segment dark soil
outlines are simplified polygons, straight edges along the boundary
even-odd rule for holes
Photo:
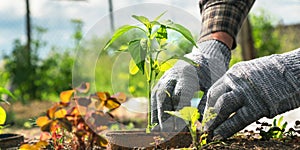
[[[241,137],[237,137],[231,138],[225,141],[207,145],[202,147],[202,149],[212,150],[213,149],[226,149],[251,149],[262,150],[260,149],[267,150],[288,150],[292,149],[296,150],[300,150],[300,137],[296,138],[292,140],[271,140],[265,141],[259,140],[256,138],[251,137],[249,138],[246,136]],[[25,106],[20,104],[21,103],[16,103],[12,104],[12,109],[15,114],[15,118],[16,120],[21,119],[28,120],[29,118],[36,117],[47,110],[54,103],[52,102],[33,102],[30,104]],[[15,133],[19,134],[24,135],[25,139],[25,141],[35,141],[39,139],[40,129],[38,128],[25,129],[19,128],[15,128],[14,126],[12,127],[6,128],[1,132],[4,133]]]
[[[211,150],[220,149],[224,150],[231,149],[247,149],[266,150],[289,150],[291,149],[296,150],[300,150],[300,143],[299,139],[296,139],[288,141],[282,142],[284,141],[272,140],[265,141],[254,139],[245,139],[237,138],[227,139],[226,141],[214,144],[210,144],[202,147],[202,149]]]

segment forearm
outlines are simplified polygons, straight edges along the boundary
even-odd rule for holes
[[[227,45],[230,49],[234,49],[236,46],[236,38],[238,31],[239,31],[244,20],[252,6],[255,0],[238,0],[240,1],[232,0],[200,0],[199,5],[202,17],[202,23],[200,39],[199,40],[200,42],[212,39],[215,39],[220,41]]]
[[[211,33],[208,35],[201,38],[200,39],[199,41],[201,42],[209,40],[217,40],[223,43],[227,46],[229,50],[233,47],[234,40],[228,33],[220,31],[212,33]]]

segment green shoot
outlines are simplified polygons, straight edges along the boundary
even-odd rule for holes
[[[104,48],[106,51],[119,37],[133,29],[137,29],[145,35],[143,37],[129,41],[127,45],[123,45],[121,49],[124,52],[129,52],[132,59],[129,66],[129,72],[133,75],[140,72],[146,76],[148,88],[147,92],[148,102],[148,122],[146,132],[149,133],[156,124],[151,124],[151,90],[155,83],[154,83],[158,77],[159,73],[163,72],[170,68],[166,63],[170,60],[177,59],[181,59],[191,63],[195,64],[193,61],[185,57],[173,56],[169,58],[162,62],[158,61],[159,55],[161,52],[166,50],[167,42],[169,35],[169,31],[175,31],[181,34],[181,35],[195,46],[197,47],[196,43],[190,31],[183,26],[175,23],[169,20],[160,22],[159,19],[167,12],[164,12],[161,14],[152,21],[144,16],[139,16],[133,15],[132,17],[140,23],[141,23],[143,27],[130,25],[125,25],[116,30],[111,39],[107,43]],[[158,43],[158,46],[154,46],[153,42]]]

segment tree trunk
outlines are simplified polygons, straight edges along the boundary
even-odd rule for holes
[[[244,22],[241,29],[238,37],[239,39],[242,50],[242,56],[243,60],[250,60],[255,58],[256,57],[256,53],[255,51],[253,38],[252,33],[252,28],[248,17],[247,17]]]
[[[30,7],[29,0],[26,0],[26,29],[27,39],[27,43],[26,48],[28,56],[27,60],[29,64],[31,64],[30,61],[31,61],[30,59],[31,41],[31,27],[30,12]]]
[[[112,0],[108,0],[109,4],[109,8],[110,20],[111,32],[113,33],[115,29],[114,24],[113,8],[113,4]]]
[[[27,68],[28,74],[27,78],[29,85],[29,93],[30,99],[32,99],[36,98],[36,94],[37,88],[34,83],[35,68],[33,68],[31,57],[32,57],[31,51],[32,49],[31,45],[32,41],[31,34],[31,25],[30,8],[30,1],[28,0],[26,0],[26,29],[27,39],[25,56],[27,61]]]

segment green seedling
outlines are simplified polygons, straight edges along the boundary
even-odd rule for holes
[[[283,123],[283,116],[281,116],[277,122],[277,119],[274,119],[273,122],[273,127],[277,127],[281,130],[277,132],[274,132],[274,136],[272,137],[277,138],[283,138],[283,134],[285,130],[288,123],[286,122]]]
[[[199,117],[200,119],[200,113],[199,113],[197,108],[191,107],[185,107],[178,111],[166,111],[164,112],[169,114],[180,118],[183,119],[188,126],[191,136],[192,136],[193,144],[196,147],[198,147],[199,143],[197,139],[197,127],[196,122],[197,124]]]
[[[197,108],[193,107],[185,107],[178,111],[165,111],[165,113],[167,113],[173,116],[179,117],[179,118],[183,119],[188,126],[190,133],[192,137],[193,142],[193,146],[198,149],[199,149],[203,146],[209,144],[219,143],[221,141],[216,141],[211,143],[207,143],[207,140],[208,134],[203,132],[203,128],[206,123],[210,120],[216,117],[216,112],[215,114],[212,107],[209,107],[206,111],[204,118],[201,123],[201,128],[198,128],[200,131],[201,132],[202,132],[199,138],[199,140],[197,139],[197,127],[198,119],[200,118],[200,114]]]
[[[125,25],[116,30],[112,37],[105,46],[103,50],[106,50],[120,37],[129,31],[135,29],[143,34],[143,37],[131,40],[125,45],[121,46],[119,51],[128,52],[130,53],[132,59],[129,65],[130,74],[134,75],[139,72],[145,75],[147,79],[147,83],[148,108],[148,122],[146,131],[148,134],[155,125],[156,124],[151,124],[151,90],[155,83],[154,83],[160,73],[165,71],[171,67],[168,65],[168,61],[174,59],[181,59],[196,65],[197,64],[187,58],[178,56],[172,56],[164,60],[159,60],[159,56],[162,52],[167,50],[169,35],[170,31],[175,31],[181,34],[181,35],[195,46],[197,46],[190,31],[181,25],[173,22],[169,20],[167,21],[159,21],[161,17],[166,13],[164,12],[153,20],[152,21],[147,18],[143,16],[139,16],[133,15],[132,17],[142,24],[142,27],[137,25]]]
[[[272,125],[265,122],[261,123],[258,121],[256,121],[256,123],[261,125],[261,127],[257,128],[261,137],[262,137],[262,140],[268,140],[272,138],[278,139],[282,139],[287,125],[289,123],[285,122],[282,125],[283,117],[282,115],[277,122],[277,119],[274,119]],[[269,129],[265,129],[268,127],[269,127]]]

